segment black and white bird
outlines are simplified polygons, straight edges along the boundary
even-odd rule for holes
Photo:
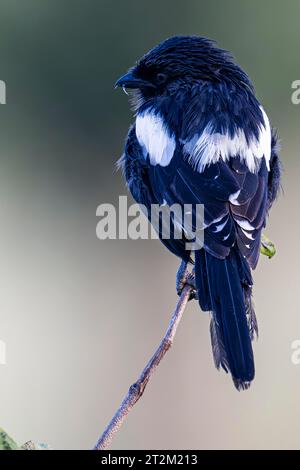
[[[215,366],[231,373],[235,385],[238,390],[248,388],[255,375],[254,359],[251,342],[257,333],[257,323],[251,299],[253,286],[251,270],[256,267],[260,252],[261,233],[266,223],[266,218],[279,190],[281,167],[278,152],[278,139],[263,108],[255,96],[253,85],[247,75],[234,61],[230,53],[219,48],[209,39],[191,36],[179,36],[168,39],[155,47],[142,57],[130,71],[118,80],[116,85],[132,91],[136,115],[135,122],[129,130],[124,153],[120,162],[129,188],[135,200],[146,207],[149,215],[152,204],[178,204],[183,207],[188,204],[194,208],[198,204],[204,204],[204,239],[202,249],[187,250],[185,240],[172,237],[162,240],[165,246],[183,261],[179,273],[184,274],[188,262],[192,261],[195,266],[195,295],[202,310],[212,312],[210,329]],[[179,293],[187,277],[184,276],[178,282]]]

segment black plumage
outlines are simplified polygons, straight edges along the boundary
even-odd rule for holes
[[[133,90],[136,113],[136,121],[129,131],[123,156],[120,161],[129,189],[136,201],[147,208],[149,219],[152,204],[180,205],[183,209],[187,204],[192,206],[193,222],[180,240],[172,236],[161,240],[170,251],[186,262],[194,256],[197,296],[202,310],[211,312],[211,335],[215,364],[230,372],[237,389],[247,388],[254,377],[254,362],[251,341],[258,331],[252,300],[252,283],[251,269],[255,268],[259,259],[261,233],[266,223],[266,217],[276,197],[280,184],[281,165],[278,153],[278,140],[263,109],[255,96],[253,87],[247,75],[234,61],[229,53],[218,48],[213,41],[203,38],[180,36],[166,40],[148,53],[116,84]],[[192,253],[185,247],[190,230],[194,228],[197,216],[196,207],[199,203],[204,205],[204,233],[203,248]],[[174,215],[173,225],[179,222]]]

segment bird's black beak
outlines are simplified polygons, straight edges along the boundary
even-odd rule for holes
[[[151,88],[155,88],[155,86],[151,83],[145,80],[136,77],[132,71],[129,71],[128,73],[119,78],[115,84],[115,88],[121,87],[124,89],[128,88],[129,89],[140,89]]]

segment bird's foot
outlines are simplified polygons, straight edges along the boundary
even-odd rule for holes
[[[185,286],[189,286],[192,287],[191,293],[189,299],[190,300],[194,299],[198,299],[197,295],[197,291],[195,281],[195,276],[194,272],[189,272],[188,269],[188,262],[184,261],[182,261],[180,266],[177,272],[176,279],[176,286],[177,294],[180,296]]]

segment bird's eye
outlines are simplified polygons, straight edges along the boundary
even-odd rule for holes
[[[163,73],[159,73],[156,75],[156,79],[158,84],[162,84],[166,82],[167,78],[167,75]]]

